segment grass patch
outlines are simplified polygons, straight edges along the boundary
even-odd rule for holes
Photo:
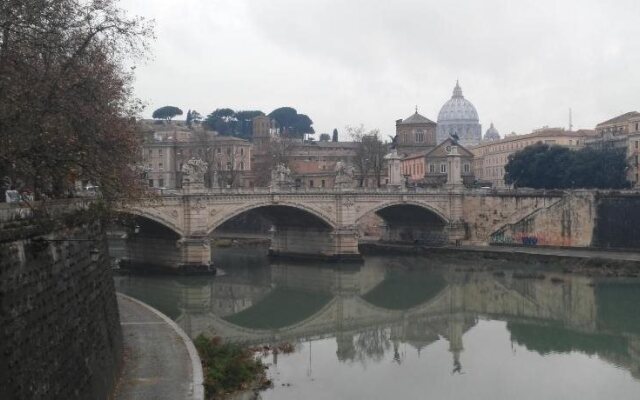
[[[245,390],[270,385],[265,376],[265,367],[260,360],[255,358],[252,351],[237,344],[229,343],[223,343],[220,337],[209,338],[199,335],[194,341],[196,347],[202,360],[206,398],[219,398],[223,395],[241,390]]]

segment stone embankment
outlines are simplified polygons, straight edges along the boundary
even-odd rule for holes
[[[9,211],[0,213],[0,265],[0,399],[105,399],[111,396],[121,363],[122,337],[113,281],[108,264],[106,243],[100,224],[86,219],[75,220],[68,215],[64,217],[37,219],[29,215],[15,215]]]

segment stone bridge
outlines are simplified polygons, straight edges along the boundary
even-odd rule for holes
[[[245,190],[225,189],[193,191],[172,191],[135,203],[122,204],[119,211],[153,221],[173,231],[181,252],[181,266],[208,265],[211,259],[209,235],[224,223],[244,213],[257,212],[273,224],[271,231],[271,253],[275,255],[307,256],[342,260],[359,258],[358,243],[359,239],[358,224],[374,214],[383,221],[383,240],[393,242],[419,243],[427,245],[466,244],[488,244],[492,241],[520,240],[523,235],[535,236],[538,244],[585,247],[590,245],[595,217],[595,192],[590,191],[474,190],[459,188],[403,190],[363,189],[356,190],[275,190],[263,189]]]

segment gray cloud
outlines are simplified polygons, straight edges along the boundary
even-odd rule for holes
[[[290,105],[311,116],[319,133],[360,123],[392,133],[394,120],[409,115],[417,103],[422,114],[435,120],[441,105],[449,98],[456,79],[460,79],[466,97],[476,105],[485,129],[492,120],[503,134],[512,131],[524,133],[543,125],[566,126],[569,106],[573,108],[575,125],[586,128],[617,113],[638,108],[636,90],[640,76],[638,47],[640,2],[621,0],[615,2],[527,0],[440,1],[384,0],[352,1],[327,0],[305,1],[193,0],[182,2],[128,0],[121,3],[133,13],[156,19],[158,31],[154,60],[138,69],[137,94],[149,102],[149,113],[156,107],[169,103],[207,113],[219,106],[268,111],[280,105]]]

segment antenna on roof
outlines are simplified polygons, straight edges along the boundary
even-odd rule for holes
[[[572,110],[573,109],[569,108],[569,131],[572,131],[573,127],[572,120]]]
[[[415,112],[417,115],[418,111],[418,107],[416,104],[415,108]]]

